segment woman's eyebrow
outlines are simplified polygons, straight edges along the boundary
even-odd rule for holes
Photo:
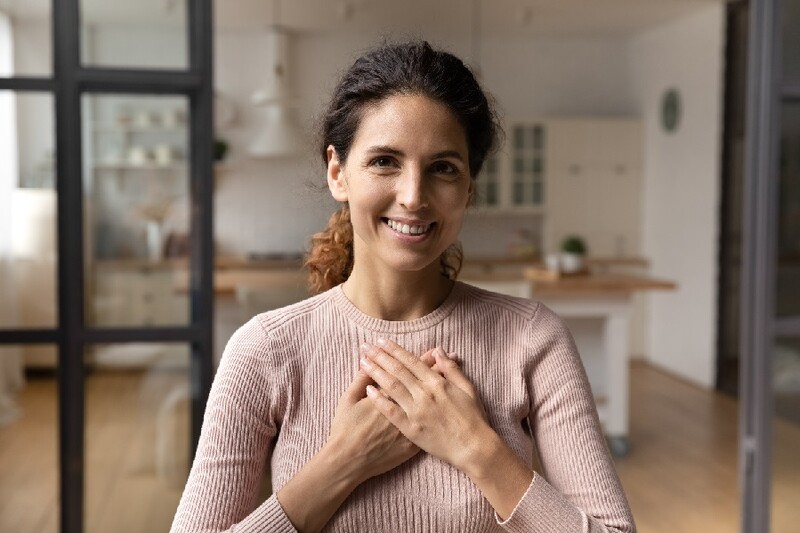
[[[375,145],[365,150],[366,153],[371,154],[385,154],[399,156],[405,156],[404,152],[396,148],[386,145]],[[437,152],[428,157],[432,159],[453,158],[463,162],[464,158],[460,152],[456,150],[442,150],[444,151]]]
[[[455,150],[447,150],[439,152],[432,155],[430,159],[450,158],[454,158],[463,161],[464,159],[461,153]]]
[[[394,155],[400,156],[404,155],[402,151],[387,145],[378,145],[370,147],[365,151],[371,154],[378,153]]]

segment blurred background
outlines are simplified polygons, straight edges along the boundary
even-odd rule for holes
[[[567,319],[588,369],[609,442],[641,532],[728,532],[741,530],[740,400],[743,207],[749,2],[713,0],[406,0],[214,0],[212,25],[202,28],[184,0],[78,0],[79,23],[65,30],[78,39],[79,65],[107,81],[75,98],[75,129],[57,129],[58,60],[53,5],[49,0],[0,0],[0,81],[0,136],[0,329],[15,333],[0,337],[0,530],[25,532],[82,531],[167,531],[191,463],[197,360],[213,370],[230,335],[253,314],[306,298],[302,259],[311,234],[323,228],[335,206],[324,188],[324,169],[316,142],[316,122],[339,75],[361,52],[385,39],[423,38],[464,58],[496,101],[505,132],[504,143],[478,180],[478,201],[461,230],[466,261],[461,279],[503,292],[541,299]],[[800,332],[779,335],[770,350],[770,373],[761,380],[770,398],[768,503],[772,533],[796,531],[800,515]],[[780,106],[774,309],[777,318],[800,315],[800,106],[795,99]],[[59,317],[59,234],[56,146],[73,148],[79,195],[70,196],[80,239],[80,317]],[[213,205],[213,316],[201,323],[191,304],[198,279],[194,215],[203,197]],[[800,81],[800,1],[783,0],[781,6],[782,78]],[[190,34],[213,44],[213,78],[199,80],[158,74],[194,70]],[[192,120],[203,101],[213,101],[213,151],[198,158]],[[71,360],[58,356],[67,322],[80,324],[81,331],[113,331],[84,342]],[[67,366],[80,374],[81,399],[70,398],[59,385]],[[199,186],[197,161],[213,161],[213,179]],[[214,343],[197,342],[197,324],[211,325]],[[82,450],[79,472],[63,473],[75,449]],[[76,432],[77,448],[63,448],[64,431]],[[208,100],[198,97],[191,84],[212,89]],[[131,80],[156,79],[150,92]],[[566,255],[577,252],[582,263],[574,269]],[[80,139],[59,140],[73,130]]]

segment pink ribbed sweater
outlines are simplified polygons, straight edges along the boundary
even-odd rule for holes
[[[542,466],[511,516],[500,523],[489,504],[466,476],[449,465],[423,452],[393,470],[363,483],[346,500],[324,529],[331,532],[454,532],[634,532],[632,516],[601,432],[588,382],[570,334],[556,315],[537,302],[496,294],[457,282],[446,301],[432,313],[412,321],[385,321],[363,314],[346,298],[340,286],[296,304],[256,316],[236,332],[227,345],[211,391],[197,454],[171,530],[175,532],[295,532],[274,494],[263,502],[256,501],[259,483],[269,460],[273,488],[276,492],[322,447],[328,435],[336,403],[358,368],[358,346],[384,335],[417,354],[439,345],[454,356],[479,393],[494,429],[519,456],[530,464],[535,442]]]

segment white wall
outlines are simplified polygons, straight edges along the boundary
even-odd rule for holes
[[[645,125],[644,253],[652,262],[651,274],[677,281],[678,291],[651,295],[647,358],[653,363],[703,386],[712,387],[715,379],[717,312],[716,306],[718,269],[719,165],[721,157],[721,117],[723,82],[724,4],[704,8],[697,13],[679,21],[638,35],[630,44],[630,56],[639,109]],[[681,122],[676,133],[665,133],[660,124],[660,102],[664,91],[672,87],[679,89],[682,100]]]
[[[215,87],[239,104],[242,117],[240,124],[222,134],[232,142],[231,160],[217,192],[217,238],[222,251],[237,254],[259,251],[298,251],[304,249],[311,233],[321,230],[334,206],[324,191],[313,195],[306,186],[310,183],[324,186],[324,170],[314,142],[315,120],[321,112],[340,72],[348,66],[360,52],[379,41],[378,35],[348,34],[300,35],[294,36],[290,57],[293,70],[289,74],[295,93],[304,103],[300,114],[309,142],[307,156],[274,161],[248,161],[243,149],[257,126],[247,99],[268,73],[259,69],[258,59],[267,43],[264,35],[253,31],[222,31],[217,34],[215,54]],[[502,115],[508,119],[527,119],[551,115],[631,115],[636,111],[630,83],[626,41],[619,39],[521,40],[523,39],[485,39],[481,53],[483,82],[497,100]],[[538,224],[532,217],[471,217],[466,220],[462,238],[467,254],[504,254],[516,228]],[[430,41],[464,57],[469,55],[468,42],[438,37]],[[243,49],[253,61],[242,61]]]

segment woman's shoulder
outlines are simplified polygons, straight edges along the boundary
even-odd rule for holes
[[[320,313],[328,313],[326,306],[328,299],[326,292],[283,307],[267,310],[257,314],[239,327],[228,340],[223,357],[262,361],[267,360],[276,361],[285,360],[285,353],[292,353],[292,347],[298,340],[305,337],[313,326],[313,321],[319,317]]]
[[[504,313],[526,319],[530,319],[537,314],[542,304],[534,299],[519,297],[497,292],[481,287],[464,282],[460,282],[467,297],[463,299],[464,304],[473,306],[493,309],[499,312]]]
[[[276,337],[296,332],[300,328],[308,328],[308,323],[331,311],[330,306],[332,294],[335,288],[282,307],[263,311],[255,315],[251,320],[253,324],[258,326],[267,336]]]
[[[489,312],[494,315],[498,314],[502,317],[524,321],[531,328],[538,331],[547,330],[560,334],[568,331],[562,319],[548,306],[534,298],[529,298],[514,296],[497,292],[462,282],[465,291],[469,297],[464,299],[466,305],[475,306],[474,312],[481,313]]]

